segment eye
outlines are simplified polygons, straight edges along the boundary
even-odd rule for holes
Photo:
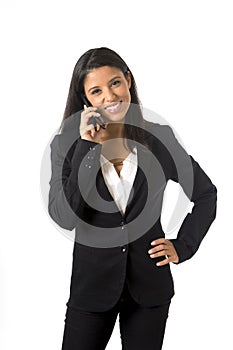
[[[100,90],[101,89],[96,89],[91,92],[92,95],[97,94]]]
[[[114,80],[116,81],[112,82],[112,85],[115,86],[119,85],[120,84],[120,80]]]

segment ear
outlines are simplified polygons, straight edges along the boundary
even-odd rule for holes
[[[131,74],[129,70],[127,73],[127,77],[126,78],[128,83],[128,87],[130,90],[131,86]]]

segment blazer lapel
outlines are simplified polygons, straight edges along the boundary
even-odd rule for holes
[[[133,205],[135,205],[136,198],[137,194],[139,191],[143,191],[143,185],[145,185],[147,175],[150,170],[151,166],[151,152],[144,146],[138,143],[137,146],[137,157],[138,165],[136,175],[130,193],[127,203],[126,209],[125,212],[125,217],[130,212]]]

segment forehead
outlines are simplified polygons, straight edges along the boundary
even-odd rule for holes
[[[123,74],[121,70],[119,68],[107,66],[103,66],[103,67],[96,68],[91,70],[87,75],[84,82],[84,85],[97,84],[108,82],[110,80],[115,76],[123,76]]]

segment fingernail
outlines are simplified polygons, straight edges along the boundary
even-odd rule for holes
[[[155,242],[151,242],[151,245],[155,245]]]
[[[158,263],[156,263],[157,266],[161,266],[160,265],[159,261]]]

